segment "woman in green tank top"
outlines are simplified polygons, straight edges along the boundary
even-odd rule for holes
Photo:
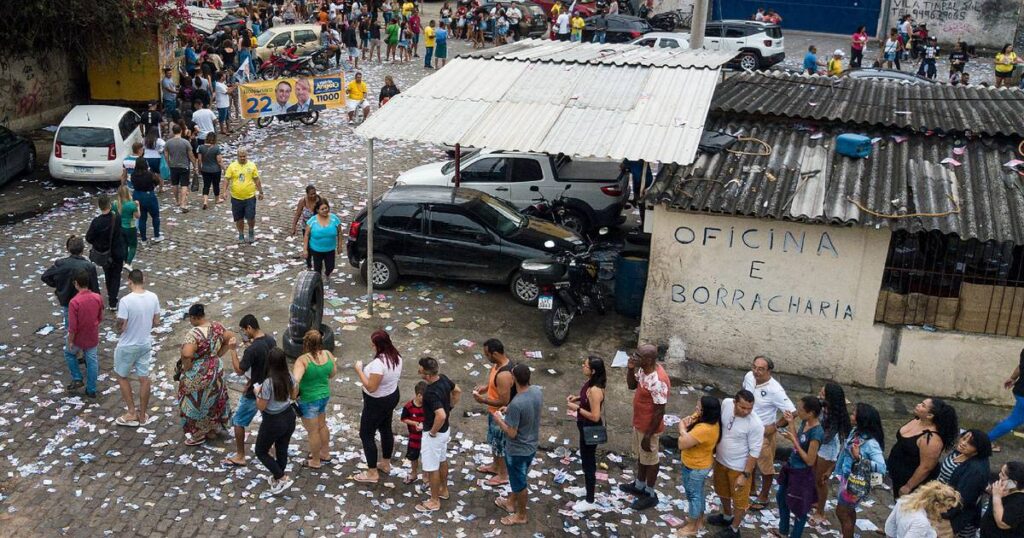
[[[121,223],[120,230],[124,238],[127,249],[124,265],[127,270],[132,271],[131,264],[135,256],[137,249],[137,236],[136,221],[140,216],[140,211],[138,203],[133,200],[130,192],[126,185],[122,185],[117,192],[117,201],[115,209],[121,219]]]
[[[326,422],[326,408],[330,395],[330,379],[336,374],[336,363],[334,355],[323,349],[322,336],[318,330],[309,330],[303,338],[303,355],[297,358],[292,375],[296,379],[294,396],[300,411],[303,424],[308,433],[310,448],[308,458],[302,465],[312,468],[320,468],[323,463],[330,463],[329,433]]]

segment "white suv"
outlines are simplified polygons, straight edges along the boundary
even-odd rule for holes
[[[783,61],[785,55],[783,37],[781,27],[776,24],[745,20],[722,20],[707,22],[703,49],[736,52],[737,56],[732,63],[744,70],[754,70],[765,69]]]

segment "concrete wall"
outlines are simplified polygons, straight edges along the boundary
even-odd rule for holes
[[[57,123],[72,106],[82,82],[81,70],[72,64],[63,51],[53,51],[46,53],[23,54],[0,50],[0,124],[14,130],[30,130],[49,124]]]
[[[911,14],[915,23],[926,23],[932,35],[937,36],[940,42],[951,43],[962,40],[974,45],[990,48],[1000,48],[1006,43],[1013,43],[1016,34],[1018,18],[1022,4],[1020,0],[888,0],[888,25],[895,26],[901,15]]]
[[[715,365],[744,369],[755,354],[764,353],[774,358],[781,372],[901,391],[1005,403],[1009,394],[1000,388],[1001,380],[1013,370],[1022,343],[1017,339],[958,333],[930,333],[919,329],[890,327],[873,322],[890,232],[885,229],[819,226],[768,220],[675,212],[659,207],[653,211],[652,252],[641,325],[641,340],[669,345],[669,356]]]

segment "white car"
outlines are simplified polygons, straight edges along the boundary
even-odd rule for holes
[[[132,144],[143,141],[140,116],[129,108],[100,105],[80,105],[73,108],[62,121],[56,133],[48,166],[51,177],[64,180],[98,182],[119,181],[121,174],[123,161],[131,152]]]
[[[781,28],[777,25],[762,22],[738,20],[709,21],[706,28],[703,49],[732,52],[737,55],[729,64],[744,70],[753,70],[764,69],[782,61],[785,57],[784,48],[784,40]],[[659,48],[690,48],[690,34],[681,32],[649,32],[629,43],[631,44]]]
[[[301,56],[310,54],[318,49],[321,29],[319,25],[309,24],[294,24],[290,25],[275,26],[266,30],[257,37],[257,46],[255,50],[255,54],[258,64],[267,61],[275,49],[279,48],[283,51],[284,47],[291,43],[295,44],[297,48],[295,54]]]
[[[657,48],[681,48],[685,49],[689,48],[689,33],[663,32],[649,32],[629,44]]]

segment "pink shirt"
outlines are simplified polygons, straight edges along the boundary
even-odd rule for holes
[[[68,331],[73,334],[74,338],[71,343],[75,346],[82,349],[90,349],[98,346],[99,338],[99,328],[103,315],[103,301],[100,295],[87,289],[83,289],[74,296],[68,305]]]
[[[852,35],[852,41],[851,48],[858,50],[862,50],[868,39],[867,33],[856,33]]]

